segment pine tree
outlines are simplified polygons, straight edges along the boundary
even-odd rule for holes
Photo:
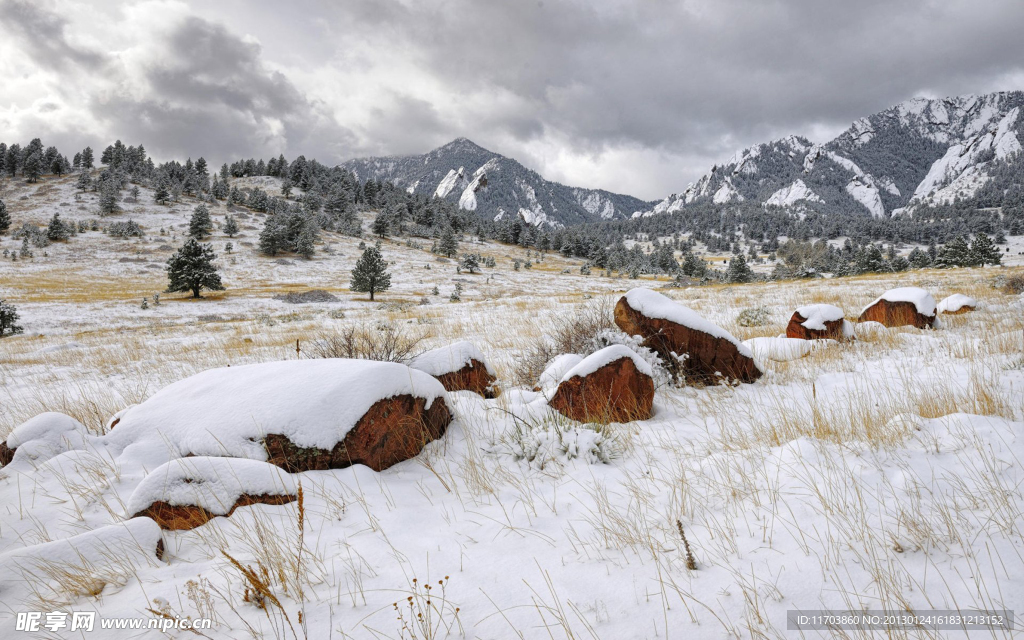
[[[182,247],[168,261],[166,270],[169,278],[169,285],[166,292],[191,292],[193,298],[201,297],[200,293],[204,288],[215,291],[225,290],[215,266],[211,263],[216,257],[211,246],[207,244],[200,244],[195,238],[189,237]]]
[[[92,180],[88,172],[81,172],[76,185],[79,190],[85,191],[90,189],[92,185]]]
[[[93,150],[88,145],[81,153],[81,165],[82,169],[87,171],[93,168],[94,164],[94,159]]]
[[[0,235],[6,234],[11,225],[11,219],[4,202],[0,199]]]
[[[51,241],[60,241],[67,240],[71,234],[71,228],[60,219],[59,213],[55,213],[49,223],[47,230],[47,238]]]
[[[115,214],[118,210],[118,203],[119,191],[116,183],[113,179],[109,179],[101,182],[99,198],[99,202],[101,214],[106,215]]]
[[[158,204],[165,204],[170,200],[170,195],[168,185],[166,179],[160,179],[154,193],[154,201]]]
[[[1002,257],[998,248],[989,236],[983,233],[978,233],[970,246],[969,257],[969,262],[972,266],[1000,265]]]
[[[726,274],[726,281],[730,283],[745,283],[750,282],[754,279],[754,274],[748,265],[743,255],[739,254],[731,259]]]
[[[939,268],[947,268],[968,266],[971,262],[971,252],[967,240],[962,236],[958,236],[944,245],[938,252],[935,262],[935,266]]]
[[[295,247],[295,252],[307,259],[311,259],[315,253],[315,244],[318,239],[318,230],[312,218],[306,221],[296,240]]]
[[[455,236],[454,230],[450,226],[446,226],[438,243],[437,254],[451,258],[455,257],[458,253],[458,242]]]
[[[701,278],[705,276],[707,272],[707,265],[705,261],[699,257],[691,253],[687,253],[683,260],[682,270],[685,275],[695,278]]]
[[[885,263],[882,252],[877,245],[869,244],[860,251],[857,260],[857,265],[859,273],[878,273],[885,271]]]
[[[225,234],[229,237],[233,238],[239,232],[239,228],[235,219],[233,215],[228,215],[225,222],[224,229]]]
[[[459,267],[467,271],[471,274],[476,273],[480,268],[478,257],[474,254],[464,254],[460,262]]]
[[[0,338],[4,337],[5,334],[10,335],[18,334],[23,332],[23,328],[15,323],[20,318],[14,305],[0,298]]]
[[[195,238],[200,239],[210,234],[212,230],[213,226],[208,208],[204,204],[196,206],[191,217],[189,227],[189,235]]]
[[[24,175],[29,183],[34,183],[38,181],[42,174],[42,157],[40,153],[36,152],[28,156],[24,162],[23,171]]]
[[[380,211],[372,224],[372,232],[376,235],[381,238],[387,237],[390,225],[389,217],[385,211]]]
[[[350,285],[350,290],[358,292],[369,292],[371,301],[374,300],[375,293],[385,291],[391,287],[391,275],[386,271],[388,263],[383,260],[379,249],[373,245],[366,248],[353,270]]]
[[[915,247],[909,254],[908,259],[911,268],[916,269],[921,269],[930,266],[932,261],[928,254],[920,249]]]

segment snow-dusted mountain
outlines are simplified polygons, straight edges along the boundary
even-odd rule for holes
[[[950,204],[955,198],[969,199],[990,180],[999,161],[1014,160],[1022,149],[1024,92],[1017,91],[939,99],[916,98],[857,121],[846,131],[827,143],[816,145],[802,137],[793,136],[743,149],[723,165],[717,165],[681,193],[673,194],[637,216],[678,211],[694,203],[724,204],[743,201],[756,202],[765,207],[780,207],[802,214],[812,210],[827,213],[861,213],[879,218],[911,212],[920,205]]]
[[[459,138],[424,155],[397,157],[376,157],[351,160],[341,165],[362,180],[373,179],[390,181],[412,193],[435,195],[457,203],[463,209],[476,211],[481,215],[496,220],[518,215],[531,224],[556,226],[630,217],[635,212],[650,209],[653,204],[633,197],[600,190],[572,187],[549,181],[514,160],[489,151],[464,138]]]

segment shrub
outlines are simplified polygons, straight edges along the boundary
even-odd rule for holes
[[[108,235],[124,238],[133,237],[143,237],[143,232],[141,227],[130,219],[126,221],[115,222],[108,226],[107,231]]]
[[[1024,293],[1024,272],[1017,272],[1006,277],[1002,287],[1003,292],[1007,294],[1014,295]]]
[[[417,355],[418,348],[424,338],[422,335],[409,335],[401,325],[381,322],[373,325],[362,325],[350,326],[337,331],[320,333],[304,350],[308,358],[336,358],[359,359],[405,363]]]
[[[768,308],[762,306],[751,308],[743,309],[738,315],[736,319],[737,324],[743,327],[757,327],[764,326],[770,323],[770,312]]]

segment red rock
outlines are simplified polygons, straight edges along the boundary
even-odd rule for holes
[[[336,446],[329,450],[296,446],[285,436],[278,434],[268,434],[263,442],[268,454],[268,461],[291,473],[313,470],[344,468],[356,464],[362,464],[379,471],[417,455],[425,444],[442,436],[453,418],[443,398],[435,398],[429,409],[425,408],[427,400],[409,395],[401,395],[377,401]]]
[[[486,398],[495,398],[501,391],[495,386],[496,378],[494,372],[484,358],[483,354],[469,341],[460,341],[450,345],[426,352],[413,359],[409,364],[410,368],[425,372],[440,381],[447,391],[472,391]]]
[[[188,505],[172,505],[159,500],[132,517],[146,516],[152,519],[164,530],[191,530],[204,524],[216,517],[221,517],[200,506]],[[287,504],[296,500],[296,495],[265,495],[256,496],[242,495],[223,517],[229,517],[238,508],[257,504],[280,505]],[[162,549],[158,549],[158,553],[162,556]]]
[[[920,313],[914,303],[905,301],[891,301],[880,299],[864,310],[858,319],[859,322],[870,321],[878,322],[887,327],[895,327],[911,325],[921,329],[931,327],[935,320],[935,315],[927,316]]]
[[[500,394],[500,390],[495,386],[496,377],[490,374],[483,363],[474,359],[468,364],[457,371],[435,376],[442,384],[447,391],[471,391],[489,399],[495,398]]]
[[[840,309],[831,305],[812,305],[798,309],[792,316],[786,330],[786,337],[806,340],[827,339],[841,341],[850,338],[845,329],[846,321]],[[836,314],[834,315],[815,312],[820,307]],[[801,311],[815,317],[815,321],[808,322],[809,318],[802,315]],[[838,319],[825,319],[838,315]]]
[[[655,351],[667,362],[673,362],[672,353],[688,356],[680,364],[680,373],[689,382],[711,384],[731,380],[737,380],[744,383],[753,383],[764,374],[755,363],[751,353],[737,341],[728,339],[725,331],[716,327],[721,334],[716,336],[701,329],[662,318],[649,317],[631,305],[629,299],[636,292],[643,292],[644,299],[653,298],[658,305],[674,305],[685,315],[699,318],[696,313],[664,296],[648,290],[635,289],[619,300],[614,311],[616,325],[628,334],[642,336],[645,346]],[[701,322],[706,326],[715,327],[705,320]]]
[[[567,373],[568,377],[559,384],[549,404],[553,408],[569,418],[581,422],[608,423],[650,419],[652,413],[654,386],[652,377],[640,370],[635,362],[628,355],[613,359],[585,375],[572,375],[572,370]]]

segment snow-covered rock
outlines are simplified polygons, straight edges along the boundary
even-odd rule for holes
[[[175,459],[151,471],[133,492],[126,506],[127,513],[132,517],[144,516],[154,519],[162,528],[171,530],[191,529],[204,524],[215,516],[230,516],[236,508],[256,504],[285,504],[296,499],[297,485],[290,475],[274,465],[255,460],[201,456]]]
[[[787,186],[775,192],[765,201],[764,206],[790,207],[801,201],[816,202],[822,202],[822,199],[816,194],[800,179]]]
[[[847,339],[853,336],[853,329],[851,324],[845,320],[843,310],[837,306],[825,304],[813,304],[799,307],[794,313],[787,326],[786,336],[790,338],[797,338],[806,340],[821,339],[831,339],[836,340]]]
[[[936,319],[936,304],[933,297],[925,290],[917,287],[904,287],[890,290],[885,292],[876,300],[864,308],[859,317],[859,322],[868,320],[879,322],[888,327],[911,325],[921,328],[934,326]]]
[[[481,352],[469,341],[459,341],[448,346],[428,351],[416,357],[409,363],[410,367],[424,372],[438,379],[447,391],[469,390],[487,397],[494,397],[496,393],[494,386],[496,379],[496,373]]]
[[[45,412],[34,417],[15,428],[0,445],[0,463],[8,470],[23,467],[36,466],[52,458],[65,452],[83,448],[91,437],[86,427],[73,418],[64,414],[55,412]]]
[[[745,345],[751,350],[756,358],[785,362],[802,358],[813,350],[814,343],[808,340],[784,337],[760,337],[743,341]]]
[[[623,345],[616,344],[604,348],[586,357],[564,374],[549,404],[553,408],[569,418],[582,422],[608,423],[650,419],[652,413],[654,392],[653,371],[650,365],[632,350]]]
[[[753,382],[763,374],[755,364],[750,350],[725,330],[702,317],[694,311],[661,294],[645,288],[638,288],[630,291],[617,302],[615,309],[615,321],[618,327],[629,335],[638,335],[644,337],[644,346],[658,352],[667,362],[677,357],[683,358],[681,369],[687,378],[697,382],[712,383],[727,380],[738,380],[742,382]]]
[[[145,458],[151,465],[186,456],[226,456],[274,462],[292,470],[295,463],[286,463],[293,449],[343,453],[350,459],[309,455],[305,458],[323,467],[361,462],[378,470],[397,461],[392,454],[408,454],[410,449],[377,451],[371,460],[361,460],[363,449],[390,434],[391,441],[399,441],[409,435],[398,431],[418,428],[415,423],[422,422],[430,428],[423,432],[439,438],[450,420],[443,385],[432,376],[401,364],[362,360],[328,359],[273,362],[209,370],[168,386],[126,412],[106,440],[124,450],[124,454]],[[281,450],[271,451],[271,441]]]
[[[953,314],[957,314],[972,311],[978,307],[978,300],[960,293],[948,296],[938,303],[936,309],[938,313]]]
[[[583,361],[583,356],[576,354],[561,354],[552,359],[540,376],[535,390],[542,392],[548,399],[553,393],[568,371]]]

